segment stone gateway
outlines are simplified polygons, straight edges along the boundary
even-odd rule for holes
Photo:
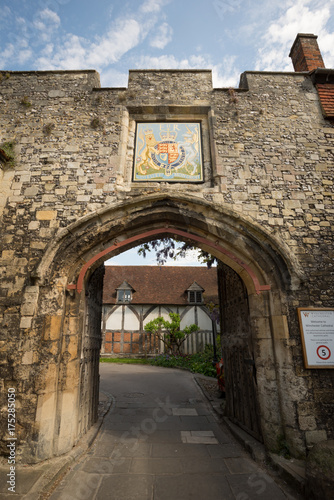
[[[241,75],[239,89],[212,88],[211,70],[130,70],[128,88],[100,88],[99,74],[94,71],[1,72],[0,95],[1,338],[1,419],[2,452],[8,456],[9,435],[7,404],[8,389],[15,390],[16,412],[16,461],[34,463],[69,451],[97,418],[98,374],[101,334],[103,261],[140,243],[166,236],[177,236],[213,254],[223,263],[220,270],[223,341],[226,364],[228,416],[263,442],[268,450],[279,452],[282,441],[293,457],[303,457],[314,444],[334,437],[333,369],[305,369],[297,308],[334,308],[333,274],[334,70],[325,69],[315,35],[299,34],[290,52],[296,71],[280,73],[248,71]],[[146,137],[139,124],[148,123],[155,134],[158,128],[165,134]],[[174,135],[180,123],[180,138]]]

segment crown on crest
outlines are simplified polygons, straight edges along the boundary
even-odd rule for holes
[[[163,140],[175,140],[177,136],[177,132],[168,130],[164,131],[161,131],[160,134],[160,138]]]

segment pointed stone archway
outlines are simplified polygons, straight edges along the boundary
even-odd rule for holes
[[[101,266],[106,259],[143,242],[174,234],[183,240],[188,240],[217,257],[240,278],[246,291],[249,306],[250,338],[252,343],[257,377],[256,402],[263,439],[267,449],[275,449],[278,436],[284,435],[295,454],[303,454],[302,439],[289,414],[292,402],[289,398],[289,388],[295,381],[290,355],[285,342],[289,336],[288,325],[289,310],[287,297],[295,287],[299,286],[300,272],[291,258],[289,250],[260,227],[243,220],[236,214],[194,197],[156,194],[136,197],[95,213],[90,214],[63,230],[48,248],[41,263],[34,274],[35,287],[39,294],[34,321],[40,333],[42,347],[39,373],[37,379],[37,405],[34,429],[27,437],[23,455],[30,461],[38,461],[67,452],[89,428],[94,421],[98,383],[97,359],[99,352],[98,333],[90,329],[91,317],[98,318],[98,304],[97,295],[102,286]]]

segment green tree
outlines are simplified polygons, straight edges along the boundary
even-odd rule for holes
[[[144,327],[145,331],[153,334],[159,338],[164,344],[168,353],[175,354],[181,354],[181,346],[190,335],[199,330],[199,326],[193,324],[186,326],[182,331],[180,327],[180,315],[177,313],[169,313],[170,321],[165,320],[164,318],[160,316],[147,323]]]
[[[145,258],[148,252],[154,251],[156,254],[156,261],[158,265],[164,265],[169,258],[176,260],[179,258],[185,257],[188,250],[193,250],[197,248],[192,241],[186,242],[182,241],[176,237],[166,237],[148,242],[141,245],[138,250],[138,254]],[[216,258],[204,250],[200,250],[199,257],[200,262],[207,265],[210,269],[217,260]]]

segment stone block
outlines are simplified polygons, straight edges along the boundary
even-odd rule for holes
[[[69,341],[67,346],[67,350],[71,357],[70,356],[70,360],[72,360],[78,357],[78,335],[71,335],[73,336],[69,336]]]
[[[299,420],[298,418],[300,428],[301,430],[310,431],[316,430],[317,426],[314,416],[308,416],[299,416]]]
[[[308,448],[311,448],[318,443],[327,439],[327,434],[325,430],[314,430],[310,431],[305,431],[306,444]]]
[[[48,96],[52,98],[63,97],[66,95],[64,91],[55,89],[54,90],[50,90],[48,93]]]
[[[68,362],[66,366],[66,377],[65,384],[64,386],[70,391],[79,385],[79,364],[78,360],[75,360]]]
[[[56,218],[57,216],[57,211],[55,210],[42,210],[36,212],[36,216],[37,220],[52,220]]]
[[[289,333],[287,317],[285,316],[273,316],[272,319],[272,325],[273,329],[274,337],[278,339],[285,339],[289,338]]]
[[[28,317],[23,317],[21,318],[20,327],[22,329],[27,329],[31,328],[32,322],[32,317],[30,316]]]
[[[29,352],[25,352],[22,357],[22,364],[25,365],[31,365],[33,362],[34,355],[33,351],[27,351]]]
[[[300,208],[301,205],[299,200],[284,200],[283,203],[284,203],[284,207],[289,210],[294,210],[292,209]]]
[[[50,316],[46,318],[45,322],[44,339],[47,340],[56,340],[60,338],[61,332],[62,320],[62,316]]]
[[[40,222],[38,221],[31,221],[28,226],[28,229],[31,230],[38,230],[40,226]]]

